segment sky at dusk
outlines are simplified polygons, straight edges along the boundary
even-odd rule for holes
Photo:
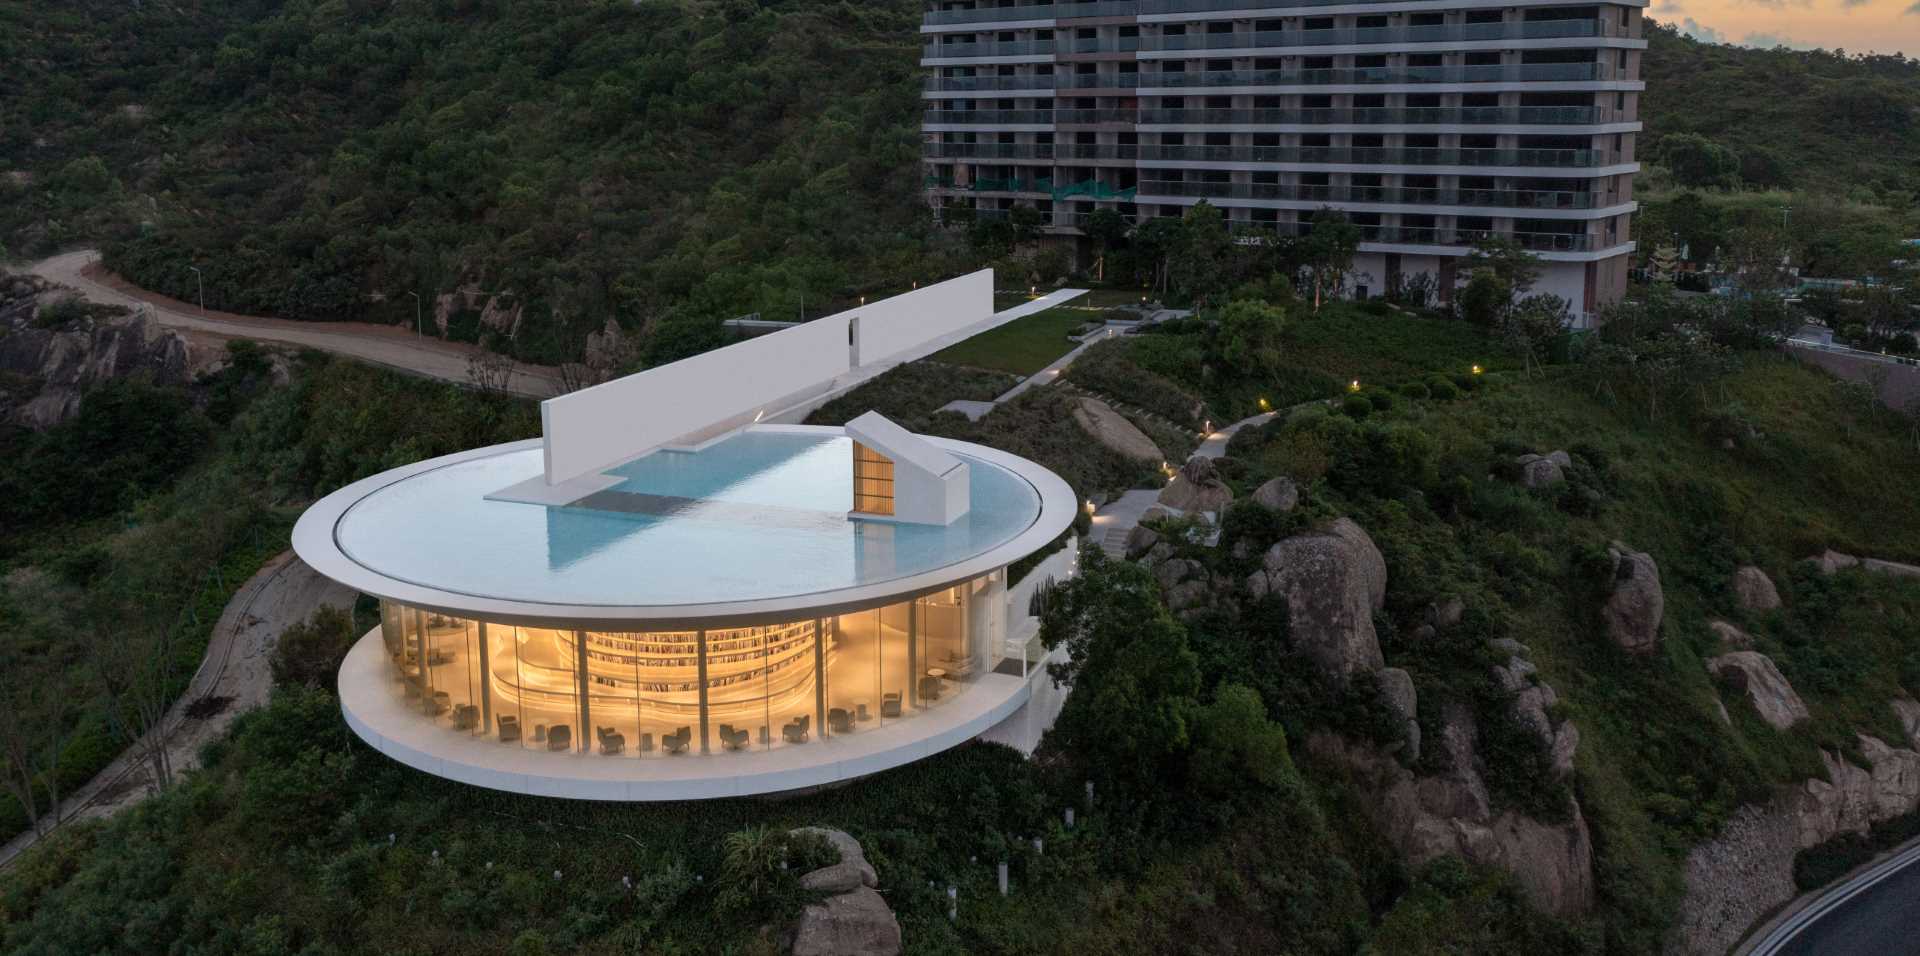
[[[1769,48],[1778,45],[1802,48],[1843,48],[1850,53],[1900,53],[1920,59],[1920,0],[1653,0],[1646,15],[1703,41]]]

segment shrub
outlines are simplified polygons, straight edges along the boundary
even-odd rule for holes
[[[1371,403],[1375,410],[1384,411],[1392,409],[1395,403],[1394,397],[1392,393],[1383,389],[1376,389],[1365,393],[1366,397]]]
[[[1482,377],[1463,372],[1452,374],[1452,381],[1462,392],[1471,392],[1479,389],[1483,382]]]
[[[1432,395],[1426,384],[1416,381],[1405,383],[1399,386],[1398,390],[1404,397],[1415,401],[1428,399]]]
[[[1460,397],[1461,391],[1452,381],[1443,376],[1435,375],[1428,379],[1426,386],[1432,398],[1441,401],[1453,401]]]
[[[276,644],[270,664],[275,683],[282,685],[307,685],[331,691],[340,666],[355,640],[352,616],[347,610],[334,607],[321,607],[306,621],[287,628]]]
[[[1375,407],[1373,402],[1363,395],[1357,394],[1349,394],[1342,402],[1341,409],[1344,414],[1356,420],[1364,420],[1372,413]]]

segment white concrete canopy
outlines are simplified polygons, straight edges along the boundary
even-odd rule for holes
[[[844,425],[846,434],[893,461],[894,494],[892,519],[901,522],[947,525],[968,513],[970,506],[968,464],[875,412],[870,410]]]

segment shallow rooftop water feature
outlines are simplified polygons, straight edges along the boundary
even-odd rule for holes
[[[539,604],[620,607],[691,605],[810,595],[887,582],[951,566],[1010,542],[1039,518],[1042,498],[1030,482],[1007,469],[955,450],[970,465],[972,510],[949,526],[934,526],[847,519],[852,498],[851,439],[830,434],[755,428],[695,452],[659,451],[610,470],[621,483],[559,508],[488,499],[486,495],[542,474],[542,452],[531,447],[450,464],[381,487],[352,504],[333,529],[337,546],[355,563],[390,578],[454,593]]]

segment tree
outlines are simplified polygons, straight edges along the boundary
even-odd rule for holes
[[[43,659],[12,662],[0,669],[0,762],[4,765],[6,788],[23,808],[34,831],[43,835],[61,822],[60,762],[68,741],[73,712],[84,695],[75,674],[64,661]]]
[[[1539,259],[1511,240],[1497,236],[1488,236],[1476,244],[1465,261],[1464,277],[1465,287],[1457,298],[1462,316],[1484,327],[1497,329],[1516,302],[1526,295],[1539,275]]]
[[[1046,220],[1045,215],[1032,205],[1017,205],[1010,210],[1008,220],[1012,228],[1014,243],[1021,244],[1036,241]]]
[[[1659,152],[1661,161],[1680,185],[1693,188],[1736,188],[1739,183],[1740,159],[1733,151],[1705,137],[1688,133],[1676,133],[1661,138]]]
[[[1216,360],[1222,366],[1243,375],[1274,372],[1280,366],[1282,333],[1285,326],[1285,312],[1278,307],[1253,299],[1236,299],[1219,310],[1214,317],[1217,325],[1215,332]]]
[[[1655,249],[1650,255],[1648,263],[1648,278],[1656,282],[1673,282],[1677,273],[1679,265],[1679,250],[1670,244],[1663,244]]]
[[[1224,291],[1229,281],[1233,244],[1220,210],[1203,200],[1188,210],[1182,221],[1178,241],[1172,253],[1172,271],[1177,290],[1198,306],[1203,306],[1216,295]]]
[[[1097,209],[1088,216],[1084,229],[1090,240],[1094,245],[1099,257],[1098,278],[1104,278],[1106,255],[1124,241],[1132,228],[1132,223],[1128,218],[1114,209]]]
[[[1080,576],[1057,586],[1047,604],[1040,634],[1049,649],[1065,647],[1068,661],[1050,666],[1052,679],[1073,688],[1047,743],[1080,765],[1105,793],[1123,794],[1145,802],[1179,798],[1166,790],[1167,779],[1178,775],[1182,756],[1192,747],[1193,722],[1199,709],[1200,669],[1185,630],[1163,607],[1155,579],[1143,566],[1106,559],[1097,547],[1084,550]]]
[[[1313,217],[1310,230],[1299,244],[1298,249],[1310,273],[1314,295],[1314,308],[1317,313],[1325,296],[1338,293],[1344,285],[1362,236],[1361,230],[1342,213],[1329,207],[1321,209]]]
[[[1569,323],[1569,305],[1565,300],[1550,294],[1539,294],[1522,299],[1503,311],[1497,327],[1499,334],[1510,350],[1522,358],[1524,372],[1530,376],[1544,363],[1544,356],[1551,343],[1564,332]]]

